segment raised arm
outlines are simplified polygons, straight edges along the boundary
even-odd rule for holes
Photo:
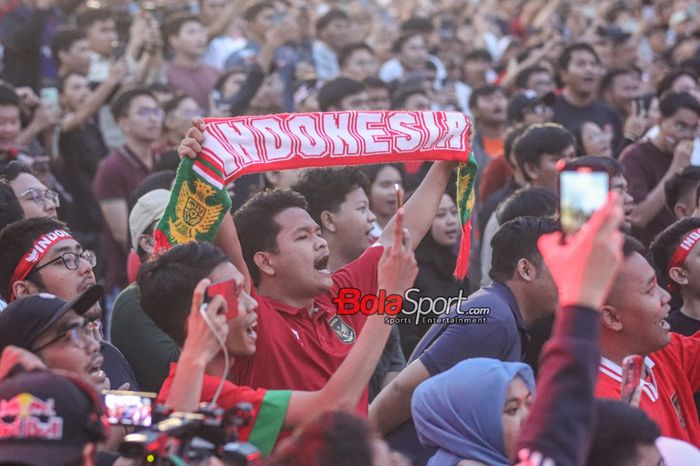
[[[412,239],[414,249],[420,243],[430,228],[451,175],[458,163],[453,161],[435,161],[421,183],[405,205],[405,227],[408,231]],[[391,245],[393,241],[393,224],[396,218],[396,214],[387,224],[378,242],[386,247]]]
[[[221,350],[220,344],[211,332],[200,312],[205,290],[211,282],[209,279],[202,279],[195,288],[192,301],[190,314],[187,321],[187,336],[178,363],[171,387],[166,400],[166,405],[176,410],[187,412],[195,411],[199,407],[205,369],[208,364]],[[225,340],[228,333],[228,327],[226,323],[226,302],[222,296],[218,295],[212,299],[206,308],[206,314],[221,338]]]
[[[384,324],[384,316],[376,313],[368,318],[357,341],[343,362],[327,383],[322,390],[311,392],[293,391],[285,419],[285,426],[292,427],[298,425],[325,411],[336,410],[353,411],[366,388],[382,353],[391,330],[391,325]],[[392,238],[394,246],[386,247],[378,266],[378,288],[387,290],[387,294],[403,294],[405,290],[411,287],[417,274],[417,265],[413,254],[412,241],[403,228],[403,209],[398,210]]]
[[[252,286],[252,280],[243,256],[242,250],[233,219],[231,214],[227,213],[223,219],[216,236],[214,243],[222,249],[236,267],[244,276],[244,289],[249,292]],[[178,148],[178,153],[181,159],[186,158],[195,159],[202,149],[202,145],[204,140],[205,123],[201,117],[196,117],[192,119],[193,126],[188,131]]]
[[[62,123],[62,131],[67,132],[79,127],[95,114],[117,88],[126,74],[127,68],[125,62],[119,61],[111,68],[109,76],[95,89],[81,106],[76,111],[66,115]]]
[[[598,338],[600,325],[597,310],[603,305],[622,260],[622,245],[624,238],[618,229],[623,218],[620,200],[613,194],[604,208],[597,212],[569,244],[561,245],[560,232],[543,236],[538,243],[541,253],[559,289],[560,308],[557,314],[552,337],[545,347],[538,382],[538,392],[530,415],[522,429],[519,442],[521,466],[538,463],[532,460],[538,456],[548,458],[558,465],[584,465],[591,433],[594,391],[600,357]]]
[[[693,140],[685,140],[678,144],[675,149],[671,165],[662,178],[652,190],[647,195],[644,199],[638,201],[632,213],[631,218],[633,225],[639,228],[645,228],[665,207],[665,194],[664,190],[665,182],[669,179],[676,173],[690,164],[690,160],[693,148]],[[636,191],[635,186],[640,182],[640,178],[635,177],[635,171],[630,169],[624,158],[622,162],[626,170],[629,175],[631,191],[634,197]]]

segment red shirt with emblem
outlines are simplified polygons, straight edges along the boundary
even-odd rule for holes
[[[366,316],[362,314],[338,316],[332,299],[336,297],[340,288],[347,287],[358,288],[361,296],[377,294],[377,267],[384,247],[376,246],[367,249],[359,258],[333,273],[333,285],[329,292],[319,296],[314,301],[317,310],[311,317],[306,309],[295,308],[258,294],[253,290],[252,295],[258,302],[257,350],[254,356],[236,358],[231,377],[235,383],[256,388],[314,391],[323,388],[332,375],[338,368],[350,350],[366,320]],[[366,416],[368,403],[366,389],[358,405],[358,412]]]
[[[642,392],[640,407],[659,425],[662,435],[679,439],[700,447],[700,423],[697,417],[693,394],[700,389],[700,331],[690,338],[671,332],[671,341],[665,348],[650,355],[645,362],[648,376],[642,382]],[[604,359],[600,364],[595,396],[620,400],[621,370],[618,365]]]

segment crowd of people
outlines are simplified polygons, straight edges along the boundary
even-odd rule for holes
[[[347,0],[0,0],[0,464],[141,464],[120,455],[118,446],[133,426],[106,426],[100,391],[154,392],[158,404],[179,412],[194,412],[203,402],[231,409],[244,401],[252,406],[251,421],[237,432],[273,465],[559,465],[700,465],[700,283],[700,5],[694,0]],[[157,251],[157,223],[166,213],[182,160],[200,158],[207,128],[204,117],[229,118],[269,114],[354,111],[461,112],[471,118],[470,146],[477,163],[470,231],[461,227],[456,161],[410,162],[269,171],[243,175],[227,186],[231,206],[212,242],[192,242]],[[578,234],[563,236],[559,219],[559,171],[579,168],[608,173],[610,196]],[[406,294],[430,304],[464,295],[455,306],[393,324],[381,313],[340,314],[333,300],[342,289],[355,289],[361,296]],[[621,401],[626,356],[642,356],[641,376],[632,400]],[[469,277],[454,279],[461,237],[470,234]],[[207,286],[229,283],[233,292],[208,296]],[[398,203],[396,185],[405,191],[406,204]]]

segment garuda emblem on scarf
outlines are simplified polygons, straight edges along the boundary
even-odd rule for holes
[[[224,205],[215,203],[211,206],[207,201],[216,194],[216,189],[200,179],[194,179],[194,193],[191,189],[191,183],[187,182],[183,183],[176,205],[176,217],[168,219],[171,234],[177,245],[196,240],[196,234],[207,234],[218,220]]]

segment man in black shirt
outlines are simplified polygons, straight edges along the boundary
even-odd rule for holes
[[[619,148],[622,138],[622,123],[617,113],[612,107],[596,98],[596,93],[600,79],[601,67],[599,58],[595,51],[590,45],[583,43],[576,43],[566,48],[559,59],[559,71],[564,87],[562,93],[557,99],[554,106],[554,116],[553,121],[562,125],[571,131],[587,122],[593,122],[602,128],[610,127],[613,132],[612,148]]]

